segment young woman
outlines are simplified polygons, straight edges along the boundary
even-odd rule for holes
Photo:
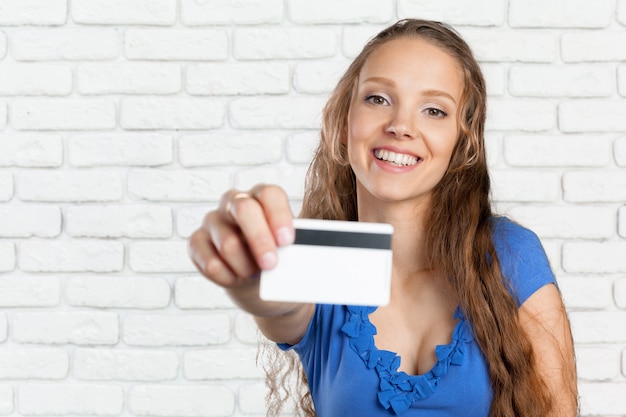
[[[451,27],[432,21],[404,20],[386,29],[368,43],[339,82],[324,110],[321,140],[308,175],[301,217],[387,223],[394,226],[391,304],[379,308],[263,302],[258,296],[258,270],[272,269],[278,261],[276,247],[288,245],[295,239],[287,195],[277,186],[260,185],[247,192],[232,190],[224,194],[219,209],[209,214],[190,240],[190,254],[201,273],[226,289],[238,306],[254,315],[262,333],[284,350],[295,350],[301,360],[315,410],[306,410],[306,415],[331,416],[575,416],[577,411],[576,377],[572,341],[565,309],[541,244],[532,232],[491,211],[484,141],[486,94],[483,77],[469,47]],[[269,375],[271,384],[279,371],[278,366]]]

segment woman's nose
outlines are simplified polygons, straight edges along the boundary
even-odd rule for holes
[[[392,118],[389,122],[386,128],[386,132],[392,134],[398,139],[410,139],[414,138],[415,134],[415,123],[412,116],[406,111],[399,110],[394,113]]]

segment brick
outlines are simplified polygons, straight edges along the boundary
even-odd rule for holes
[[[187,135],[181,137],[178,142],[180,164],[186,167],[208,166],[227,166],[258,165],[278,162],[282,155],[282,138],[276,134],[266,133],[253,133],[247,134],[233,133]]]
[[[614,150],[615,160],[618,165],[622,167],[626,167],[626,137],[615,139],[614,146]]]
[[[558,278],[558,284],[566,306],[571,309],[599,310],[606,309],[612,306],[613,300],[613,290],[611,281],[602,277],[591,277],[585,276],[583,277],[569,276]]]
[[[286,141],[286,157],[288,162],[298,164],[308,164],[312,161],[314,154],[319,142],[319,133],[307,132],[291,134]]]
[[[0,25],[12,26],[29,25],[61,25],[66,23],[67,5],[67,0],[0,0]]]
[[[445,15],[445,22],[454,25],[489,26],[499,26],[505,23],[507,10],[507,3],[496,0],[481,0],[470,3],[462,0],[448,0],[433,2],[426,0],[398,0],[398,18],[411,18],[419,16],[419,18],[428,19],[441,20]]]
[[[113,345],[119,342],[119,325],[117,313],[91,311],[49,312],[20,312],[13,315],[11,324],[13,340],[19,343],[58,344],[93,345]]]
[[[623,343],[626,339],[626,312],[605,311],[581,312],[570,312],[569,316],[572,328],[574,339],[578,344],[591,343]]]
[[[189,65],[186,72],[186,91],[193,95],[246,95],[269,94],[285,94],[289,92],[290,72],[289,65],[284,63],[256,63],[195,64]]]
[[[390,0],[346,0],[339,2],[331,0],[319,0],[314,3],[306,0],[288,0],[288,7],[290,20],[299,24],[322,24],[331,23],[335,24],[346,23],[385,23],[394,17],[394,3]]]
[[[515,100],[499,99],[494,99],[489,103],[486,127],[487,131],[512,131],[535,132],[547,131],[553,129],[556,125],[557,117],[556,104],[544,100],[522,99]]]
[[[133,346],[203,346],[225,344],[230,338],[230,317],[226,314],[128,314],[124,322],[124,335],[123,339],[126,344]]]
[[[593,239],[610,238],[614,236],[616,228],[616,217],[613,207],[567,206],[535,206],[523,205],[508,211],[507,214],[522,224],[526,224],[541,237],[572,239]]]
[[[618,0],[617,9],[617,18],[618,22],[624,26],[626,26],[626,0]]]
[[[248,169],[237,172],[235,183],[236,188],[243,189],[251,189],[255,184],[262,183],[276,184],[282,187],[290,198],[301,199],[304,193],[304,183],[307,167],[305,166],[290,167],[265,167]]]
[[[482,63],[481,67],[487,88],[487,93],[489,97],[497,97],[502,96],[505,94],[508,75],[505,67],[503,64],[491,63]]]
[[[203,1],[189,0],[181,0],[181,19],[184,24],[192,26],[203,25],[243,25],[247,24],[282,23],[284,14],[284,5],[282,0],[242,0],[235,2],[228,0],[207,0]]]
[[[15,244],[11,242],[0,242],[0,272],[8,272],[14,270],[16,265],[16,253]]]
[[[14,410],[14,396],[15,398],[13,387],[10,385],[0,385],[0,414],[5,415],[12,413]]]
[[[129,265],[132,271],[146,273],[187,272],[197,271],[188,255],[186,242],[180,241],[155,242],[147,241],[145,242],[136,242],[131,244],[129,250]]]
[[[58,167],[62,165],[63,161],[63,140],[62,136],[54,134],[27,134],[3,134],[0,140],[0,166],[13,166],[29,168]]]
[[[228,41],[227,34],[224,30],[184,29],[128,29],[125,33],[124,49],[126,57],[130,59],[151,60],[224,60],[228,58]]]
[[[209,211],[217,208],[217,204],[212,204],[208,205],[195,206],[187,207],[183,207],[177,210],[175,222],[177,235],[182,238],[188,238],[201,224],[204,217]]]
[[[19,259],[20,268],[25,271],[38,272],[108,272],[122,271],[124,264],[124,243],[116,241],[96,240],[64,240],[60,241],[38,240],[30,240],[20,242]]]
[[[169,283],[165,279],[153,277],[127,276],[95,276],[87,277],[68,277],[65,283],[64,299],[70,305],[80,307],[113,308],[152,309],[166,308],[169,304],[171,291]]]
[[[231,389],[225,386],[215,385],[134,385],[129,392],[129,410],[133,415],[205,417],[222,417],[231,416],[235,410],[235,396]]]
[[[8,326],[7,317],[5,313],[0,313],[0,341],[3,342],[7,340],[8,332]]]
[[[0,128],[4,128],[6,126],[7,122],[7,107],[5,103],[4,102],[0,102]]]
[[[11,36],[11,51],[14,58],[19,61],[75,61],[116,59],[120,54],[120,34],[116,29],[102,28],[94,29],[74,28],[68,29],[64,28],[48,29],[26,29],[15,32]]]
[[[600,62],[621,61],[626,60],[626,33],[623,31],[607,31],[594,31],[574,32],[566,33],[561,36],[561,57],[564,62]]]
[[[512,95],[523,97],[607,97],[611,96],[614,90],[614,69],[608,66],[590,65],[586,64],[576,65],[532,64],[518,64],[511,67],[509,74],[509,89]]]
[[[60,281],[57,277],[41,276],[32,276],[28,275],[14,276],[7,275],[0,277],[0,306],[5,307],[50,307],[59,306],[61,299],[61,286]]]
[[[613,170],[595,171],[589,171],[578,170],[566,172],[563,176],[563,184],[564,200],[568,202],[621,202],[626,201],[626,175],[622,172]]]
[[[618,215],[619,235],[623,237],[626,237],[626,206],[622,206],[619,210]]]
[[[51,201],[76,202],[99,201],[115,201],[121,199],[123,193],[121,176],[119,172],[107,171],[92,171],[88,170],[76,171],[54,171],[33,170],[20,172],[17,185],[20,198],[25,201]]]
[[[324,101],[321,97],[267,97],[263,98],[257,97],[234,99],[230,104],[230,121],[233,127],[240,129],[316,129],[320,127],[321,123],[320,119]]]
[[[614,295],[615,303],[619,308],[626,309],[626,278],[621,278],[614,283]]]
[[[156,133],[119,133],[82,134],[73,135],[67,139],[68,157],[69,162],[72,166],[79,167],[108,166],[157,166],[169,164],[173,161],[173,151],[174,143],[172,135]]]
[[[5,237],[19,237],[23,238],[32,237],[56,237],[60,235],[62,226],[62,222],[61,211],[59,207],[43,205],[29,205],[20,204],[16,205],[6,205],[0,206],[0,236]]]
[[[619,370],[620,352],[618,349],[607,347],[585,347],[579,346],[576,350],[577,373],[580,381],[610,381],[619,376]]]
[[[294,71],[293,85],[296,92],[306,94],[319,94],[330,93],[335,87],[340,78],[348,67],[349,62],[343,61],[302,62],[296,65]]]
[[[548,172],[533,170],[493,170],[491,173],[493,200],[500,202],[555,202],[560,196],[560,180],[559,175],[553,172]]]
[[[264,383],[256,383],[252,384],[247,384],[240,387],[237,394],[239,409],[245,414],[256,414],[263,415],[266,410],[265,402],[266,388]]]
[[[617,100],[609,100],[589,99],[587,100],[564,101],[559,104],[558,109],[559,131],[570,133],[583,132],[605,132],[626,131],[626,119],[623,114],[626,114],[626,102]]]
[[[214,284],[204,277],[198,276],[179,277],[175,283],[174,291],[175,299],[175,305],[180,309],[226,309],[235,308],[235,305],[226,293],[224,289]]]
[[[14,194],[14,181],[13,176],[11,172],[4,171],[0,171],[0,201],[10,201]]]
[[[72,0],[71,6],[72,10],[72,18],[76,23],[87,24],[104,24],[137,25],[143,24],[148,25],[172,25],[176,22],[177,4],[176,0]]]
[[[122,100],[120,125],[126,129],[183,129],[194,130],[211,129],[220,127],[224,124],[225,110],[223,104],[212,99],[190,98],[127,98]]]
[[[77,384],[42,384],[26,383],[19,386],[18,405],[18,411],[24,415],[84,415],[107,416],[116,416],[122,413],[124,406],[124,392],[122,387],[113,385]]]
[[[504,155],[507,165],[521,167],[570,167],[574,166],[589,167],[604,167],[610,165],[612,159],[610,138],[597,135],[556,135],[534,134],[532,135],[507,135],[504,139]]]
[[[2,59],[5,57],[7,50],[7,40],[6,36],[4,32],[0,31],[0,59]]]
[[[234,56],[238,59],[259,60],[282,59],[316,59],[334,56],[337,52],[338,36],[336,30],[325,28],[298,27],[294,28],[253,28],[235,29],[233,37]],[[315,38],[315,42],[310,41]]]
[[[355,58],[360,53],[367,42],[385,27],[385,25],[357,25],[355,26],[347,26],[343,31],[341,41],[341,49],[345,58]]]
[[[626,383],[622,382],[613,382],[609,383],[583,383],[579,384],[580,408],[581,415],[588,416],[613,415],[620,415],[626,408],[626,396],[623,395],[626,389]]]
[[[176,379],[179,364],[178,355],[175,351],[161,351],[134,349],[77,349],[73,355],[73,376],[80,380],[137,381],[163,381]]]
[[[3,380],[10,379],[44,379],[59,380],[67,377],[69,370],[69,355],[64,349],[56,348],[49,348],[9,349],[5,348],[0,351],[0,376]]]
[[[16,130],[101,130],[112,129],[116,127],[116,110],[114,101],[110,99],[64,99],[56,98],[54,99],[16,99],[11,106],[12,113],[11,124]]]
[[[626,97],[626,66],[622,66],[618,67],[618,90],[620,95]]]
[[[503,140],[501,135],[492,133],[487,133],[485,136],[485,145],[487,160],[488,167],[491,169],[496,166],[497,166],[500,160],[501,149]]]
[[[558,57],[558,43],[555,33],[520,29],[515,29],[499,32],[495,35],[492,29],[459,28],[459,32],[471,47],[478,60],[482,62],[513,62],[552,63]]]
[[[110,64],[83,64],[78,67],[77,74],[78,91],[82,94],[173,94],[180,92],[182,85],[182,72],[179,65],[167,63],[114,63]]]
[[[235,336],[240,342],[257,346],[263,338],[253,317],[253,316],[244,312],[239,312],[235,318],[234,329]]]
[[[231,186],[231,178],[229,172],[217,170],[159,171],[161,170],[136,169],[128,173],[128,189],[130,194],[137,198],[153,201],[216,201],[223,192]]]
[[[11,95],[27,96],[31,95],[58,96],[70,95],[72,88],[72,71],[70,67],[66,65],[44,64],[23,64],[3,64],[0,68],[0,95]]]
[[[220,349],[213,348],[205,350],[197,350],[189,351],[184,354],[184,372],[185,378],[193,381],[202,380],[247,379],[262,378],[264,374],[261,369],[258,369],[256,363],[256,348],[232,349],[234,348]]]
[[[117,238],[121,237],[140,238],[167,238],[172,235],[173,227],[171,208],[163,206],[149,205],[119,205],[96,206],[91,205],[87,206],[71,206],[66,208],[65,225],[67,234],[74,237],[88,237]]]
[[[600,274],[615,273],[622,273],[626,272],[626,257],[623,256],[626,251],[626,242],[620,241],[608,241],[606,242],[566,242],[563,246],[563,267],[567,272],[576,273],[596,273]]]
[[[564,28],[605,28],[611,23],[613,16],[613,0],[602,0],[591,3],[583,0],[574,0],[566,3],[558,0],[512,0],[509,6],[509,24],[513,27],[522,27],[543,28],[547,27]]]

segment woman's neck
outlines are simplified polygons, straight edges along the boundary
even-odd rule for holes
[[[419,272],[430,269],[425,244],[425,222],[427,212],[426,208],[428,202],[424,201],[418,204],[414,202],[379,202],[375,204],[369,204],[359,201],[358,208],[359,221],[390,223],[394,229],[392,240],[393,261],[394,275],[397,279],[403,280],[414,276]]]

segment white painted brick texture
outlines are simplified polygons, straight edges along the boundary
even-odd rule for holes
[[[286,189],[296,214],[301,203],[305,174],[317,142],[322,107],[340,76],[368,39],[396,19],[411,17],[431,18],[452,23],[473,48],[486,76],[488,96],[487,149],[492,174],[493,200],[500,211],[534,230],[545,244],[571,319],[577,352],[582,416],[613,417],[624,414],[626,385],[626,17],[626,0],[475,0],[318,0],[0,0],[0,414],[21,417],[57,415],[123,416],[258,417],[265,415],[263,374],[254,357],[260,336],[252,318],[237,309],[224,290],[199,277],[188,256],[186,240],[227,188],[245,189],[259,182],[278,183]]]

